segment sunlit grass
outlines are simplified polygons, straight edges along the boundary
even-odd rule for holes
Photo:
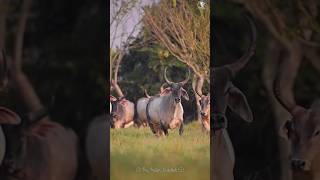
[[[169,137],[157,138],[150,132],[152,131],[148,128],[143,128],[139,129],[135,128],[122,129],[118,130],[111,130],[110,134],[111,144],[111,180],[165,180],[169,179],[176,180],[195,180],[209,180],[210,176],[210,144],[209,135],[202,132],[200,125],[196,122],[194,122],[185,126],[185,130],[183,136],[179,136],[178,129],[169,132]]]

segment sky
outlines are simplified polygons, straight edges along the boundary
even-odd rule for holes
[[[114,5],[115,4],[111,2],[115,2],[120,3],[129,0],[111,0],[110,3],[110,17],[109,21],[110,27],[110,47],[113,49],[121,47],[124,41],[125,42],[128,37],[129,33],[133,30],[136,24],[141,20],[143,12],[142,9],[143,6],[150,5],[155,2],[157,2],[157,0],[137,0],[137,6],[131,10],[118,27],[115,25],[118,23],[111,23],[112,20],[119,7]],[[141,30],[141,25],[134,29],[133,37],[135,37],[138,35],[140,28]]]

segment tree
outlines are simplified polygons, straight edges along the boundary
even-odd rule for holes
[[[209,80],[210,52],[210,2],[205,9],[198,9],[197,4],[192,1],[177,1],[173,7],[172,5],[172,1],[163,0],[149,8],[149,7],[144,8],[145,13],[143,20],[145,27],[152,36],[154,41],[156,41],[164,47],[174,56],[180,61],[187,65],[193,72],[195,76],[193,83],[193,90],[198,91],[201,95],[203,84],[205,79]],[[200,120],[200,111],[199,96],[195,92],[198,114],[198,120]]]
[[[138,8],[142,5],[140,0],[120,0],[122,1],[115,0],[111,0],[110,3],[111,10],[110,23],[110,29],[111,27],[110,36],[110,57],[109,61],[110,67],[110,81],[111,85],[110,87],[110,91],[115,90],[115,91],[119,97],[123,97],[124,95],[118,83],[118,74],[120,65],[123,58],[126,53],[130,48],[134,48],[130,45],[134,39],[133,35],[137,33],[137,29],[140,24],[140,20],[134,24],[130,31],[125,31],[124,25],[130,23],[130,13],[136,12],[138,17],[141,12]]]

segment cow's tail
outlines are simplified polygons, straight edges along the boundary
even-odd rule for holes
[[[153,98],[150,98],[148,102],[146,107],[146,111],[147,121],[150,127],[151,119],[149,111],[149,108],[150,104],[153,100]]]
[[[139,128],[141,126],[141,122],[140,122],[137,109],[137,105],[139,100],[135,102],[134,107],[134,119],[133,117],[134,124],[136,124]]]

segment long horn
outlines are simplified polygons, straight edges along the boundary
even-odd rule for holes
[[[146,89],[144,89],[145,96],[148,98],[151,98],[150,94],[149,96]]]
[[[252,56],[255,54],[256,46],[256,37],[257,32],[255,24],[253,20],[249,15],[245,15],[245,16],[249,23],[251,28],[250,28],[251,30],[250,45],[245,54],[234,63],[230,64],[231,65],[226,65],[232,72],[232,74],[233,76],[247,64]]]
[[[281,82],[280,84],[280,69],[279,71],[280,67],[277,72],[276,77],[273,83],[273,92],[275,96],[275,97],[280,104],[291,114],[293,115],[293,110],[296,106],[296,104],[295,102],[291,102],[288,100],[284,98],[283,97],[280,90],[281,89],[280,86]]]
[[[188,67],[188,74],[185,80],[181,82],[178,83],[182,86],[183,86],[189,81],[190,75],[190,70]]]
[[[200,97],[202,97],[202,94],[201,96],[197,89],[195,89],[196,94]]]
[[[169,85],[173,84],[173,82],[168,80],[166,73],[167,75],[167,67],[165,67],[164,74],[164,78],[168,85],[169,83]]]

